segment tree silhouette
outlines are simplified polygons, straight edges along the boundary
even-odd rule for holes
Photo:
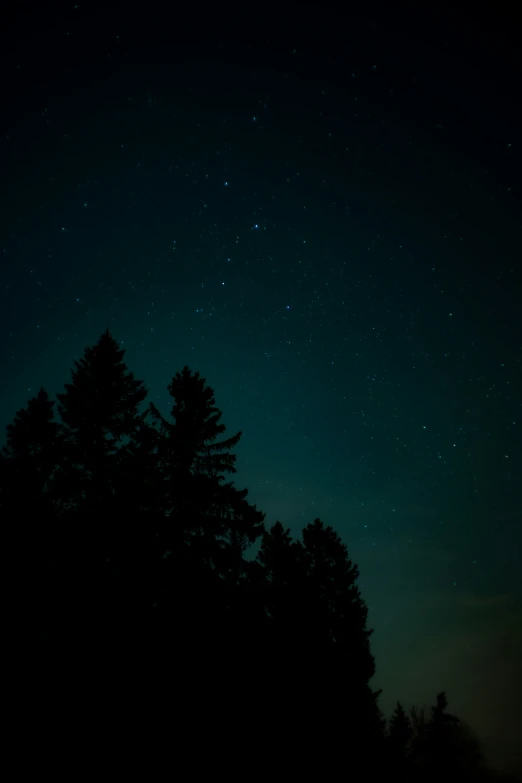
[[[437,702],[435,706],[431,708],[432,716],[426,728],[425,746],[430,756],[431,771],[434,775],[443,770],[448,768],[453,769],[456,762],[452,740],[453,733],[452,730],[459,722],[457,717],[446,712],[448,702],[445,693],[442,692],[437,695]]]
[[[67,535],[62,547],[69,549],[69,556],[64,559],[68,567],[64,576],[67,587],[64,609],[69,617],[68,640],[95,658],[106,656],[109,651],[107,641],[121,632],[121,623],[126,614],[121,608],[122,580],[125,547],[132,535],[131,527],[140,521],[121,517],[119,504],[122,498],[116,493],[121,484],[119,474],[125,441],[135,435],[142,420],[138,408],[148,394],[141,381],[136,380],[123,361],[124,353],[107,329],[101,336],[96,345],[86,348],[82,359],[74,362],[71,383],[65,385],[65,393],[56,394],[59,402],[58,410],[66,434],[59,477],[63,514],[67,524]]]
[[[384,720],[369,682],[375,673],[365,604],[356,583],[360,574],[338,534],[317,517],[296,540],[279,521],[266,531],[263,514],[229,478],[236,472],[234,451],[242,432],[227,438],[213,392],[201,375],[184,366],[167,387],[173,401],[169,420],[152,404],[140,411],[147,390],[125,366],[123,352],[107,329],[76,365],[70,382],[58,396],[60,423],[53,419],[54,404],[43,389],[17,412],[0,453],[0,509],[12,571],[15,611],[27,630],[28,665],[38,665],[53,687],[91,677],[113,688],[118,676],[135,695],[141,687],[157,694],[157,703],[177,711],[179,753],[206,753],[213,766],[256,762],[268,774],[332,777],[342,770],[349,779],[373,780],[384,775],[409,781],[480,781],[506,779],[489,771],[473,732],[447,711],[446,693],[439,693],[430,714],[413,706],[409,719],[399,701],[384,737]],[[262,538],[256,559],[249,558],[249,547]]]
[[[405,712],[401,703],[397,701],[397,705],[391,717],[388,728],[388,737],[394,741],[402,751],[405,751],[412,736],[412,731],[411,722]]]
[[[460,720],[452,728],[452,735],[451,739],[453,748],[454,766],[462,779],[468,778],[470,780],[476,781],[491,778],[491,772],[486,763],[479,739],[469,725]]]
[[[71,504],[81,501],[84,508],[96,511],[105,510],[112,495],[112,482],[117,463],[118,451],[123,439],[134,435],[141,420],[138,408],[148,394],[141,381],[135,380],[133,373],[129,372],[123,361],[125,351],[120,349],[107,328],[96,345],[85,349],[84,358],[74,362],[75,368],[72,372],[72,383],[65,384],[65,392],[57,395],[59,403],[58,412],[67,432],[67,448],[66,453],[68,466],[67,481]]]
[[[16,590],[12,600],[18,616],[18,626],[27,630],[27,644],[34,647],[42,638],[48,636],[54,621],[52,614],[57,565],[57,544],[58,532],[56,508],[57,496],[54,485],[63,437],[60,426],[53,420],[53,403],[42,387],[37,395],[29,400],[27,407],[17,411],[14,422],[7,426],[7,440],[0,453],[0,514],[3,522],[4,540]]]
[[[401,703],[397,701],[397,705],[390,719],[386,738],[387,742],[387,748],[391,764],[401,776],[407,776],[410,767],[409,762],[409,757],[410,745],[413,735],[413,731],[411,723]]]
[[[431,708],[431,717],[428,718],[425,709],[412,708],[412,725],[413,731],[410,756],[412,763],[411,775],[413,779],[420,774],[430,781],[438,781],[442,775],[446,780],[458,782],[464,781],[468,783],[501,779],[486,763],[478,740],[469,727],[461,722],[458,717],[447,712],[448,703],[445,693],[441,692],[437,696],[436,705]]]
[[[374,771],[378,755],[367,755],[381,746],[383,720],[376,703],[377,693],[372,692],[368,683],[375,669],[369,646],[370,630],[366,629],[367,609],[355,584],[358,568],[349,560],[346,547],[331,527],[317,519],[302,530],[302,541],[291,541],[290,532],[277,523],[264,535],[258,559],[265,569],[267,584],[265,600],[271,627],[265,637],[268,644],[267,659],[274,663],[267,668],[268,691],[274,699],[285,693],[284,724],[291,726],[313,755],[315,763],[324,771],[326,762],[334,770],[345,753],[355,770],[365,764]],[[313,763],[311,754],[306,764]]]
[[[165,548],[172,549],[181,542],[198,549],[206,563],[216,568],[224,567],[227,558],[219,555],[227,548],[237,554],[241,553],[258,538],[262,531],[263,514],[252,512],[253,507],[243,502],[249,491],[235,488],[232,482],[224,483],[225,475],[236,473],[235,465],[236,457],[231,451],[242,437],[241,431],[229,438],[217,440],[227,429],[220,421],[222,414],[215,406],[214,393],[198,372],[194,373],[186,365],[181,373],[177,373],[167,388],[174,401],[171,411],[172,423],[166,420],[151,402],[149,408],[158,425],[161,436],[160,447],[160,466],[165,478],[164,497],[169,523],[163,532]]]
[[[237,658],[246,643],[246,630],[238,615],[244,613],[244,594],[248,589],[244,552],[262,534],[264,514],[246,500],[248,489],[238,490],[231,481],[225,482],[226,474],[234,474],[236,457],[231,451],[239,442],[241,431],[229,438],[220,439],[227,429],[220,421],[223,413],[216,407],[214,393],[201,375],[185,366],[167,387],[173,401],[170,421],[166,420],[152,403],[149,409],[157,428],[158,470],[161,477],[161,494],[164,511],[157,537],[161,551],[160,586],[155,608],[160,644],[165,651],[176,648],[178,655],[183,653],[186,666],[202,670],[229,665],[232,654]],[[177,619],[175,628],[170,620],[174,615]],[[213,651],[212,661],[208,655],[210,647]]]

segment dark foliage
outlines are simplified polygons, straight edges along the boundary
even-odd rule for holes
[[[415,781],[421,778],[426,781],[438,781],[442,778],[453,783],[484,783],[488,781],[517,779],[496,772],[489,768],[485,761],[479,742],[470,728],[455,716],[447,712],[447,701],[445,692],[437,694],[437,704],[428,711],[424,708],[412,707],[409,717],[399,702],[388,724],[386,736],[386,753],[390,767],[405,781]]]
[[[413,735],[412,724],[399,701],[390,719],[386,739],[386,747],[391,763],[400,773],[403,777],[407,775],[410,767],[409,760],[409,755],[410,745]]]
[[[356,585],[359,574],[338,534],[319,519],[306,526],[297,540],[278,522],[267,531],[263,515],[228,478],[236,472],[234,452],[242,432],[227,438],[213,391],[202,377],[185,366],[167,386],[173,402],[168,420],[153,404],[143,407],[148,391],[127,369],[122,351],[107,329],[76,365],[64,392],[57,395],[59,421],[54,421],[54,404],[43,389],[16,416],[0,454],[0,511],[10,566],[12,605],[24,642],[25,666],[49,684],[49,695],[71,689],[76,699],[87,682],[108,697],[119,689],[136,705],[167,717],[179,759],[203,756],[214,775],[256,760],[259,772],[332,778],[346,768],[348,779],[374,779],[377,774],[409,780],[421,772],[424,779],[487,780],[487,772],[477,742],[446,710],[446,697],[440,693],[429,721],[413,710],[411,722],[399,702],[387,730],[369,681],[375,673],[365,604]],[[261,539],[257,559],[248,558],[249,547]]]

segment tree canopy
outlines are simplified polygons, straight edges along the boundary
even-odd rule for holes
[[[243,433],[228,436],[212,389],[198,372],[184,366],[167,385],[172,404],[168,417],[146,400],[147,388],[126,367],[125,353],[107,329],[74,365],[71,380],[54,403],[43,388],[16,414],[0,453],[0,512],[12,561],[11,574],[15,611],[24,630],[26,665],[74,682],[89,673],[108,683],[119,674],[132,688],[153,683],[163,703],[176,710],[185,728],[179,732],[180,753],[201,744],[223,748],[235,743],[235,758],[251,753],[275,770],[332,777],[344,768],[358,779],[371,779],[378,774],[462,780],[492,780],[475,737],[448,711],[445,693],[440,693],[429,717],[413,708],[409,717],[399,701],[387,726],[370,683],[376,671],[367,624],[368,610],[357,585],[359,570],[336,531],[317,517],[296,536],[278,520],[267,529],[264,515],[234,483],[236,448]]]

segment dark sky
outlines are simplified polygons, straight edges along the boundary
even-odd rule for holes
[[[318,516],[338,530],[360,570],[360,588],[367,603],[383,711],[388,714],[395,703],[434,703],[436,691],[446,689],[451,710],[472,723],[497,760],[514,759],[522,727],[520,706],[522,635],[521,524],[522,333],[521,324],[522,132],[514,18],[396,12],[341,17],[326,3],[286,13],[264,6],[208,13],[203,7],[168,18],[151,4],[120,3],[102,7],[80,4],[12,4],[2,13],[2,56],[0,266],[0,431],[42,384],[54,396],[69,379],[72,364],[107,326],[126,349],[126,361],[165,415],[170,408],[166,384],[185,363],[201,373],[213,388],[229,435],[241,429],[236,486],[246,486],[270,526],[278,519],[295,533]]]

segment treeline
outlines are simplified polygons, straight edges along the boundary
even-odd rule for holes
[[[400,703],[387,723],[369,682],[375,671],[365,604],[356,585],[358,570],[336,532],[317,518],[305,527],[298,541],[279,522],[266,529],[263,514],[232,481],[240,432],[227,438],[213,392],[202,377],[185,366],[167,386],[173,403],[168,419],[151,403],[145,406],[147,389],[125,366],[123,351],[107,330],[73,367],[71,380],[54,403],[42,388],[7,428],[7,440],[0,457],[0,508],[5,547],[10,559],[11,602],[20,626],[27,666],[67,688],[82,680],[113,687],[117,683],[135,695],[148,687],[174,724],[178,754],[204,754],[214,771],[246,759],[247,767],[311,776],[371,779],[377,774],[409,779],[495,780],[472,734],[447,712],[445,694],[440,694],[430,716],[414,708],[408,717]],[[247,553],[257,543],[258,554],[254,560]]]

